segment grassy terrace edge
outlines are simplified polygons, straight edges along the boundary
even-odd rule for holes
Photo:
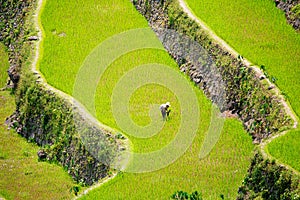
[[[70,192],[70,189],[76,185],[70,176],[59,165],[40,162],[38,160],[37,152],[39,148],[36,144],[30,143],[24,138],[17,134],[15,130],[8,130],[6,124],[4,123],[7,116],[11,115],[15,108],[14,100],[15,96],[9,93],[11,91],[0,91],[0,102],[1,106],[0,111],[0,158],[0,198],[11,199],[69,199],[74,197],[75,195]]]

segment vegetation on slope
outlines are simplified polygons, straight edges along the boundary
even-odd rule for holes
[[[13,113],[15,107],[14,100],[14,96],[12,96],[6,91],[2,91],[0,94],[0,152],[0,197],[4,197],[6,199],[70,199],[73,195],[68,191],[73,187],[74,183],[70,176],[60,167],[56,165],[42,162],[38,162],[38,158],[37,154],[38,148],[34,143],[28,143],[25,139],[20,136],[13,130],[8,130],[6,125],[4,124],[6,117]]]
[[[262,138],[266,138],[270,135],[287,128],[292,125],[290,118],[286,113],[282,105],[278,103],[280,99],[268,89],[264,83],[264,81],[260,81],[253,71],[253,70],[245,66],[239,59],[234,57],[220,46],[217,42],[212,40],[202,28],[193,20],[188,17],[176,0],[168,5],[167,10],[169,20],[170,28],[184,33],[193,38],[209,51],[214,61],[217,65],[219,70],[222,75],[222,79],[226,84],[225,90],[226,92],[226,103],[227,109],[234,113],[236,113],[243,122],[245,129],[252,135],[254,142],[260,142]],[[207,86],[211,83],[205,83],[205,82],[198,85],[204,84],[204,88],[215,86]],[[190,70],[190,76],[193,77],[193,70]]]
[[[300,61],[300,35],[287,23],[283,12],[276,8],[273,1],[266,0],[262,1],[258,0],[251,1],[243,0],[239,1],[221,0],[212,1],[206,0],[200,2],[196,0],[186,0],[186,1],[195,14],[211,28],[219,36],[223,39],[243,56],[258,66],[264,65],[271,80],[275,81],[281,90],[287,97],[298,116],[300,115],[300,103],[299,99],[300,93],[299,87],[300,83],[299,75],[300,71],[299,65]]]
[[[34,6],[34,0],[28,0],[24,1],[14,0],[8,1],[4,0],[0,0],[0,41],[7,47],[10,65],[8,72],[11,81],[11,85],[16,89],[18,82],[20,78],[21,65],[24,60],[23,58],[25,54],[22,50],[23,45],[29,36],[30,32],[29,27],[23,28],[25,27],[26,19],[28,15],[32,10]]]
[[[108,199],[125,198],[140,199],[152,197],[152,199],[167,198],[177,190],[193,191],[197,190],[202,192],[204,197],[211,198],[218,198],[221,193],[230,198],[234,198],[238,187],[245,173],[252,149],[251,139],[244,131],[241,124],[234,119],[226,121],[222,137],[210,156],[202,160],[198,158],[199,150],[210,122],[210,112],[211,104],[200,91],[196,91],[201,107],[201,126],[194,143],[180,159],[166,168],[155,172],[138,174],[120,173],[117,178],[92,192],[86,198],[97,198]],[[147,22],[136,11],[128,0],[111,0],[109,1],[86,1],[81,3],[54,1],[47,1],[42,17],[42,23],[46,35],[43,46],[44,50],[43,57],[39,64],[41,70],[50,84],[72,95],[73,86],[77,72],[85,58],[93,48],[110,36],[134,28],[147,27]],[[132,117],[137,124],[144,125],[149,122],[148,113],[148,104],[153,103],[159,104],[167,100],[172,103],[172,118],[159,134],[149,139],[130,138],[135,152],[146,152],[158,149],[171,141],[180,124],[179,103],[175,95],[166,88],[156,85],[146,85],[136,91],[131,98],[130,109]],[[113,63],[105,73],[100,81],[96,94],[96,107],[98,119],[108,125],[118,129],[111,112],[110,101],[113,88],[122,75],[135,66],[147,63],[157,63],[166,64],[176,68],[175,63],[166,52],[154,50],[141,50],[124,55]]]
[[[21,135],[30,141],[38,144],[45,155],[43,159],[52,162],[61,164],[65,170],[70,174],[77,183],[91,185],[98,180],[107,176],[110,169],[108,163],[99,162],[87,149],[86,144],[92,143],[96,143],[101,151],[96,151],[99,157],[103,156],[108,159],[114,156],[115,150],[117,147],[115,138],[105,135],[104,131],[100,130],[96,127],[86,122],[73,108],[70,102],[57,95],[51,90],[42,84],[37,83],[30,73],[27,77],[23,77],[20,82],[16,100],[16,104],[17,108],[11,124],[17,131]],[[83,141],[86,136],[85,132],[88,132],[88,136],[93,137],[93,140],[88,139]]]
[[[69,189],[78,188],[64,170],[60,167],[54,164],[38,162],[38,157],[37,155],[38,147],[22,138],[14,131],[8,130],[5,124],[6,118],[12,114],[16,109],[14,96],[11,96],[8,91],[1,91],[0,94],[0,174],[0,197],[7,199],[71,199],[73,196]],[[28,34],[35,34],[29,30],[32,26],[30,25],[27,17],[32,10],[34,2],[30,0],[24,1],[0,1],[0,41],[4,43],[6,47],[0,43],[0,88],[5,86],[8,74],[14,83],[14,88],[18,82],[20,69],[24,64],[28,65],[28,57],[31,51],[30,42],[26,42]],[[9,64],[11,66],[7,74]]]
[[[251,165],[248,171],[249,173],[246,177],[243,182],[243,186],[239,187],[239,193],[238,200],[251,199],[264,199],[268,200],[287,199],[300,200],[300,182],[298,177],[292,174],[292,172],[287,170],[283,167],[275,163],[275,161],[265,160],[260,153],[256,153],[254,157],[251,162]]]

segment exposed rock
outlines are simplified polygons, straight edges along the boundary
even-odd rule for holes
[[[14,86],[14,88],[16,88],[18,83],[20,79],[20,76],[17,66],[13,65],[11,65],[8,71],[7,70],[10,79],[12,82]],[[10,84],[9,82],[8,84]]]
[[[253,144],[257,144],[255,145],[260,144],[260,140],[259,140],[255,138],[253,141]]]
[[[260,80],[264,80],[266,78],[265,75],[261,75],[259,78]]]
[[[271,90],[275,88],[275,86],[274,85],[270,85],[268,88],[268,90]]]
[[[27,38],[29,39],[27,40],[31,41],[35,41],[39,39],[38,36],[31,36]]]
[[[45,160],[46,159],[48,154],[47,153],[45,150],[42,149],[37,152],[37,153],[39,160]]]
[[[231,118],[238,118],[238,115],[231,112],[232,111],[227,110],[223,112],[222,113],[223,118],[224,117]]]

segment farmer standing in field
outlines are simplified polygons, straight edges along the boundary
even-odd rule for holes
[[[167,120],[167,119],[169,116],[171,110],[170,109],[170,102],[167,102],[167,103],[160,105],[161,115],[162,113],[163,120]]]

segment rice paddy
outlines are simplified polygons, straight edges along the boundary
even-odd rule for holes
[[[199,156],[200,148],[210,123],[210,113],[212,105],[202,92],[190,82],[188,82],[196,94],[200,107],[200,125],[192,145],[183,156],[167,167],[154,172],[142,173],[130,173],[122,172],[113,180],[89,193],[84,199],[148,199],[168,199],[176,190],[185,190],[191,192],[197,190],[203,193],[204,199],[216,199],[222,194],[227,198],[236,198],[237,191],[246,173],[253,148],[250,136],[243,129],[242,124],[235,119],[226,120],[220,140],[209,156],[200,161]],[[106,39],[114,35],[130,29],[148,27],[147,22],[135,9],[129,0],[113,0],[105,1],[95,0],[91,1],[87,0],[78,2],[53,0],[47,1],[42,13],[41,20],[45,35],[42,48],[43,52],[39,67],[49,84],[67,93],[72,94],[77,73],[85,59],[93,49]],[[157,150],[169,143],[175,137],[180,124],[181,116],[180,112],[181,106],[175,94],[165,87],[155,84],[149,84],[137,89],[132,95],[130,99],[129,113],[136,124],[145,125],[149,124],[149,104],[160,104],[170,100],[172,107],[172,114],[170,119],[159,133],[151,138],[145,139],[129,136],[134,152],[147,152]],[[103,123],[120,131],[120,129],[113,116],[111,106],[111,97],[115,86],[120,78],[135,67],[149,63],[157,63],[167,65],[178,71],[176,64],[164,50],[143,49],[128,53],[115,60],[105,72],[99,81],[95,96],[95,103],[97,118]]]

